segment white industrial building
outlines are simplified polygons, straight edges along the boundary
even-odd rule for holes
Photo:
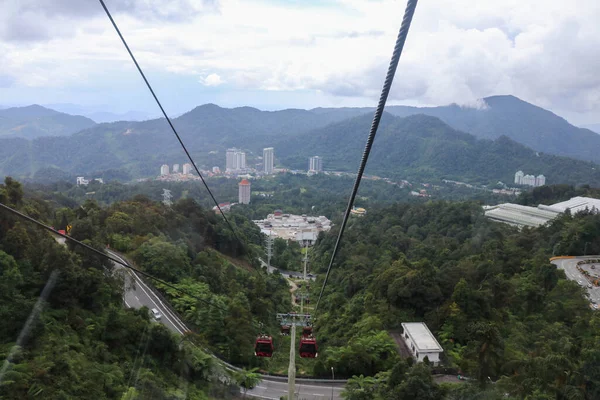
[[[586,209],[596,212],[600,211],[600,199],[596,199],[587,197],[575,197],[570,200],[554,204],[549,206],[540,204],[536,207],[525,206],[511,203],[506,203],[493,206],[484,206],[484,213],[487,218],[497,221],[517,226],[525,226],[536,227],[545,224],[549,222],[568,209],[573,214]]]
[[[269,214],[266,219],[252,221],[261,228],[261,232],[269,236],[278,237],[283,239],[296,241],[302,245],[312,245],[316,242],[319,232],[324,231],[329,231],[331,228],[331,221],[324,216],[315,217],[304,215],[285,214],[280,210],[275,210],[274,214]]]
[[[417,362],[422,362],[426,356],[430,362],[436,365],[440,362],[440,354],[443,353],[443,349],[424,322],[412,322],[410,323],[402,323],[403,332],[402,337],[412,355]]]

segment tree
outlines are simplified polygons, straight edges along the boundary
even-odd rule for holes
[[[239,385],[243,388],[244,394],[244,398],[245,398],[248,390],[255,387],[261,382],[261,378],[260,374],[256,372],[259,368],[254,368],[250,370],[243,369],[234,372],[234,378]]]

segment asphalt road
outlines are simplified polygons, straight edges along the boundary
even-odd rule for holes
[[[125,286],[124,301],[127,307],[138,309],[145,305],[150,310],[154,308],[158,309],[161,315],[160,322],[173,332],[181,335],[188,330],[186,326],[157,296],[133,271],[115,263],[116,268],[124,274],[125,280]],[[106,250],[112,257],[116,258],[125,263],[128,262],[114,252]]]
[[[298,400],[324,400],[331,399],[340,400],[342,399],[341,394],[343,388],[338,385],[333,386],[321,385],[295,384],[295,390]],[[288,386],[286,382],[281,382],[265,381],[263,380],[257,387],[251,390],[248,390],[247,395],[256,398],[274,400],[278,400],[283,396],[287,396],[288,392]]]
[[[266,266],[268,265],[261,259],[259,259],[261,263],[262,267],[266,267],[267,267],[268,272],[272,274],[273,273],[277,270],[278,271],[285,277],[289,277],[290,275],[294,278],[301,279],[303,278],[303,273],[296,271],[291,271],[283,270],[273,266],[269,267]],[[312,276],[308,276],[306,277],[310,280],[316,281],[316,277],[313,273]]]
[[[181,335],[188,330],[186,326],[133,271],[115,263],[115,267],[124,274],[125,280],[125,286],[124,301],[127,307],[138,309],[145,305],[150,310],[154,308],[158,309],[162,316],[159,322],[166,326],[170,330],[176,334]],[[298,400],[329,399],[342,399],[340,394],[343,389],[344,384],[339,383],[335,383],[332,396],[331,386],[323,386],[311,384],[299,384],[297,379],[296,388],[296,392],[300,394]],[[267,377],[263,377],[263,380],[255,389],[247,391],[247,395],[257,398],[279,400],[280,396],[287,395],[287,382],[272,381]],[[127,264],[127,261],[123,259],[120,255],[112,251],[106,250],[111,256]]]
[[[590,301],[594,304],[600,304],[600,288],[592,286],[592,288],[588,287],[589,283],[588,279],[582,274],[581,274],[577,268],[577,262],[583,259],[588,259],[592,258],[596,259],[600,259],[600,256],[596,255],[591,255],[593,256],[578,257],[570,259],[558,259],[551,261],[558,268],[564,270],[568,279],[575,281],[588,291]]]

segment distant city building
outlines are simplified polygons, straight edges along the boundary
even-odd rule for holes
[[[273,146],[268,148],[264,148],[263,151],[263,165],[264,169],[263,170],[265,174],[271,174],[273,173],[274,165],[274,150]]]
[[[169,166],[167,164],[163,164],[161,167],[160,171],[160,175],[162,176],[169,175]]]
[[[190,163],[187,163],[183,164],[183,174],[186,175],[191,174],[192,169],[192,165]]]
[[[237,149],[233,148],[229,149],[227,149],[226,154],[226,171],[230,171],[233,170],[236,162],[236,155]]]
[[[246,154],[240,150],[233,148],[231,148],[226,150],[226,171],[235,171],[242,170],[246,168]]]
[[[310,157],[309,162],[309,172],[318,173],[323,171],[322,160],[322,158],[318,156],[313,156],[315,157]]]
[[[522,184],[523,176],[524,178],[524,173],[520,170],[515,173],[514,183],[517,184]]]
[[[248,204],[250,203],[251,193],[251,186],[250,182],[246,179],[243,179],[239,184],[239,191],[238,202],[241,204]]]
[[[516,171],[515,176],[514,183],[516,184],[537,187],[545,185],[546,179],[544,175],[540,175],[536,176],[528,174],[526,175],[521,171]]]
[[[96,178],[93,180],[101,184],[104,184],[103,178]]]
[[[440,362],[440,354],[443,353],[443,349],[424,322],[412,322],[410,323],[402,323],[401,325],[403,329],[402,338],[416,362],[423,362],[426,356],[430,362],[436,365]]]
[[[215,166],[212,168],[212,172],[216,174],[219,174],[221,172],[219,167]]]
[[[174,164],[173,167],[173,173],[178,173],[179,171],[179,164]]]
[[[545,176],[540,174],[536,178],[535,186],[537,187],[546,185],[545,184]]]
[[[85,177],[77,177],[77,183],[78,187],[80,185],[88,185],[89,183],[89,181],[85,179],[83,178]]]

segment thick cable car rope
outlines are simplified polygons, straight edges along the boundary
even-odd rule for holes
[[[226,222],[238,242],[243,244],[231,224],[222,211],[216,199],[199,170],[190,154],[174,126],[171,120],[168,116],[149,82],[128,45],[107,7],[104,2],[104,0],[99,0],[103,8],[111,22],[121,40],[147,86],[157,104],[184,151],[205,187],[220,213]]]
[[[129,269],[136,273],[147,277],[161,284],[193,298],[210,306],[213,306],[223,311],[228,312],[228,310],[209,301],[192,294],[185,290],[183,290],[174,285],[143,271],[133,267],[126,263],[118,259],[113,257],[65,234],[59,232],[53,228],[0,202],[0,208],[10,212],[51,232],[83,247],[97,254]]]
[[[371,149],[392,84],[397,67],[408,33],[416,7],[418,0],[408,0],[407,5],[396,42],[379,101],[374,116],[369,134],[357,175],[348,203],[332,255],[318,299],[314,311],[315,315],[316,314],[329,277],[332,266],[335,260],[348,219],[356,196]]]

